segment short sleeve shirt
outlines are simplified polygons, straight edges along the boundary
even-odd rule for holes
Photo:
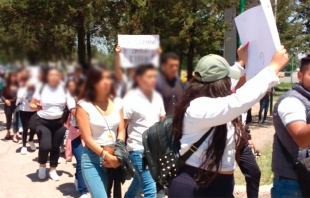
[[[306,108],[304,104],[298,99],[294,97],[287,97],[281,101],[278,107],[278,113],[284,125],[287,126],[293,122],[302,121],[306,122]]]
[[[137,151],[144,150],[142,143],[142,136],[143,132],[160,120],[160,118],[166,114],[162,98],[161,98],[160,94],[153,90],[152,99],[151,101],[144,95],[140,89],[136,89],[129,92],[125,97],[123,103],[124,119],[130,120],[128,128],[128,133],[127,146],[129,151]]]

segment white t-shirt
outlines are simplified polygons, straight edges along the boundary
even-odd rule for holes
[[[27,90],[27,87],[22,87],[18,89],[17,96],[16,105],[18,105],[20,103],[19,107],[20,111],[33,112],[34,112],[29,106],[30,103],[32,99],[32,97],[34,93],[34,91]]]
[[[139,88],[138,88],[131,91],[125,96],[124,101],[124,119],[129,119],[130,121],[128,128],[128,132],[127,147],[129,151],[139,151],[144,150],[142,143],[142,135],[146,130],[157,122],[160,121],[160,117],[165,116],[165,111],[162,97],[158,92],[154,91],[153,92],[151,101],[145,96]]]
[[[41,85],[37,86],[34,94],[33,99],[39,100],[41,105],[43,109],[37,112],[38,116],[44,119],[52,120],[61,118],[65,107],[65,105],[67,105],[69,110],[75,107],[76,106],[74,98],[70,95],[69,91],[65,91],[64,85],[60,84],[55,88],[50,87],[48,84],[39,84]],[[44,86],[41,93],[40,93],[42,85],[43,86]]]
[[[285,126],[287,126],[293,122],[302,121],[306,122],[306,108],[304,104],[297,98],[293,97],[287,97],[281,101],[278,107],[278,114],[282,121]]]
[[[185,113],[183,123],[183,131],[181,141],[181,145],[180,154],[182,155],[187,151],[188,151],[191,145],[199,140],[210,128],[220,125],[227,124],[227,132],[226,145],[222,159],[222,164],[219,171],[231,171],[235,169],[235,152],[234,129],[231,123],[231,121],[249,109],[264,96],[267,90],[278,83],[278,78],[275,73],[268,68],[266,68],[250,80],[233,94],[222,98],[218,98],[200,97],[190,102],[190,104]],[[210,135],[198,149],[186,162],[187,164],[199,168],[203,160],[201,158],[208,147],[214,130]]]
[[[89,117],[89,121],[93,139],[101,146],[105,146],[107,145],[114,144],[116,140],[117,129],[119,125],[120,121],[120,111],[122,107],[120,102],[117,102],[120,100],[114,100],[114,108],[113,112],[109,115],[107,116],[103,116],[93,104],[84,100],[81,100],[77,103],[88,113]]]

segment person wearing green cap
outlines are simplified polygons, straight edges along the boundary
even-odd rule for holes
[[[181,156],[189,150],[193,144],[199,140],[206,132],[213,128],[211,133],[202,144],[191,156],[174,179],[169,187],[169,197],[232,197],[234,188],[234,172],[236,161],[239,157],[240,153],[240,149],[244,146],[244,140],[240,137],[245,137],[243,127],[239,116],[246,111],[263,97],[268,89],[279,83],[279,80],[276,74],[284,68],[289,59],[283,46],[275,52],[275,53],[268,67],[264,69],[253,78],[247,82],[234,94],[231,93],[232,79],[238,80],[243,73],[229,66],[226,60],[220,56],[216,55],[208,55],[201,58],[197,65],[195,72],[195,78],[192,79],[188,88],[183,95],[181,100],[176,106],[173,123],[174,123],[174,132],[180,139],[181,148],[180,153]],[[242,49],[247,50],[247,45]]]

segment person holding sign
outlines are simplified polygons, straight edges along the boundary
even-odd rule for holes
[[[268,89],[280,82],[276,74],[283,69],[289,59],[283,46],[275,52],[268,67],[264,69],[251,79],[234,94],[231,91],[231,78],[238,80],[241,76],[241,72],[237,70],[233,70],[225,59],[217,55],[208,55],[201,58],[196,67],[195,76],[191,81],[189,86],[186,90],[176,108],[174,119],[174,133],[181,138],[180,142],[181,144],[180,155],[182,156],[189,149],[191,145],[197,141],[208,131],[214,127],[210,135],[198,149],[191,156],[187,161],[177,176],[173,180],[169,188],[169,197],[233,197],[235,160],[238,160],[240,151],[244,144],[242,137],[246,137],[245,136],[242,124],[238,116],[247,110],[262,98]]]

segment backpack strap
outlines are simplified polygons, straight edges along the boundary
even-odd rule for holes
[[[284,146],[281,141],[277,134],[275,134],[275,136],[277,139],[279,143],[281,149],[287,161],[288,162],[292,164],[294,170],[296,166],[296,164],[294,158],[292,156]]]
[[[209,131],[202,136],[198,141],[191,145],[190,149],[183,155],[182,154],[181,158],[184,162],[188,160],[186,159],[189,159],[192,154],[196,152],[201,145],[211,133],[214,128],[213,126]]]

